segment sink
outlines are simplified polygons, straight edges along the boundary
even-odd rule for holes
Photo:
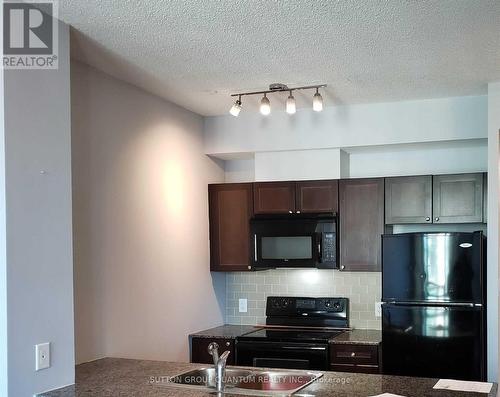
[[[252,376],[242,379],[236,386],[236,387],[249,390],[276,391],[292,391],[296,392],[315,380],[319,378],[319,374],[307,373],[297,373],[273,371],[260,371],[262,372],[257,372]]]
[[[200,369],[194,370],[170,378],[169,382],[176,384],[183,385],[202,386],[215,388],[216,373],[214,368],[204,368]],[[226,368],[224,379],[225,387],[230,387],[241,382],[252,374],[252,372],[247,370]]]
[[[264,370],[232,367],[234,368],[226,368],[224,380],[225,382],[225,392],[238,395],[238,394],[252,396],[270,396],[274,397],[283,396],[290,396],[307,386],[321,377],[323,373],[295,370]],[[205,392],[215,392],[216,376],[214,368],[202,368],[182,373],[176,376],[170,377],[167,382],[163,382],[157,385],[161,386],[183,388]]]

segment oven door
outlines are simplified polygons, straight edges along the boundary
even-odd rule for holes
[[[335,238],[336,234],[334,218],[317,219],[313,218],[299,218],[295,216],[287,218],[255,218],[251,221],[252,267],[257,268],[304,267],[334,268],[336,264],[336,253]]]
[[[317,370],[329,370],[329,364],[328,344],[295,343],[275,342],[237,341],[236,346],[236,361],[237,365],[246,366],[274,368],[302,369]]]

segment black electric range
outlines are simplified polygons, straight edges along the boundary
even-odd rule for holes
[[[261,329],[236,338],[236,365],[262,367],[325,370],[329,369],[329,340],[345,331],[349,326],[349,302],[347,298],[268,297],[266,309],[266,328]]]

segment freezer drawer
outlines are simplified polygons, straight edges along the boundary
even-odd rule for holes
[[[484,312],[482,308],[472,307],[401,306],[390,304],[384,304],[382,308],[383,317],[382,350],[383,372],[389,374],[396,375],[459,379],[464,380],[485,380]]]

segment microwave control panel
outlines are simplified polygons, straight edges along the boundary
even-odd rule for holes
[[[336,234],[332,232],[324,232],[322,235],[322,262],[336,262]]]

